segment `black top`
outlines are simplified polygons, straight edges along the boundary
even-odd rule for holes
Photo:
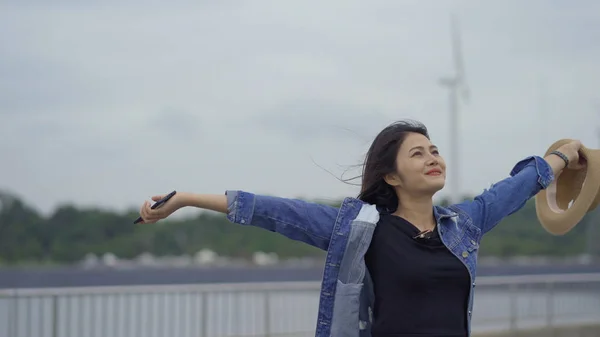
[[[467,267],[443,245],[436,228],[428,239],[413,239],[420,231],[413,224],[398,216],[382,214],[366,256],[366,264],[373,281],[375,294],[374,318],[372,330],[372,337],[423,337],[427,336],[446,337],[467,337],[467,313],[470,279]]]

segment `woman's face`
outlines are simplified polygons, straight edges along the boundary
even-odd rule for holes
[[[436,146],[432,144],[430,140],[422,134],[416,133],[409,133],[400,147],[396,159],[396,172],[385,179],[389,184],[395,187],[400,188],[406,193],[416,195],[429,194],[433,195],[444,187],[446,174],[446,165]]]

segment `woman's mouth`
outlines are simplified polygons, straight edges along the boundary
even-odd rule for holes
[[[427,172],[426,171],[426,175],[433,176],[438,176],[442,174],[441,170],[436,169],[432,169],[434,170],[431,170]]]

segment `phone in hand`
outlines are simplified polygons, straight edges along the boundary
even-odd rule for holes
[[[172,191],[172,192],[168,194],[164,197],[162,198],[158,201],[154,203],[151,207],[151,209],[156,209],[162,206],[163,205],[171,198],[176,194],[176,191]],[[137,224],[143,221],[143,220],[140,215],[140,217],[134,221],[134,224]]]

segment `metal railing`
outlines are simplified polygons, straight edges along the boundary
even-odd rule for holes
[[[171,336],[175,337],[308,336],[314,335],[320,284],[316,282],[278,282],[266,283],[130,286],[24,289],[0,290],[0,337],[156,337]],[[473,320],[473,332],[478,333],[560,327],[571,325],[600,324],[600,274],[564,274],[527,276],[481,277],[477,279]]]

